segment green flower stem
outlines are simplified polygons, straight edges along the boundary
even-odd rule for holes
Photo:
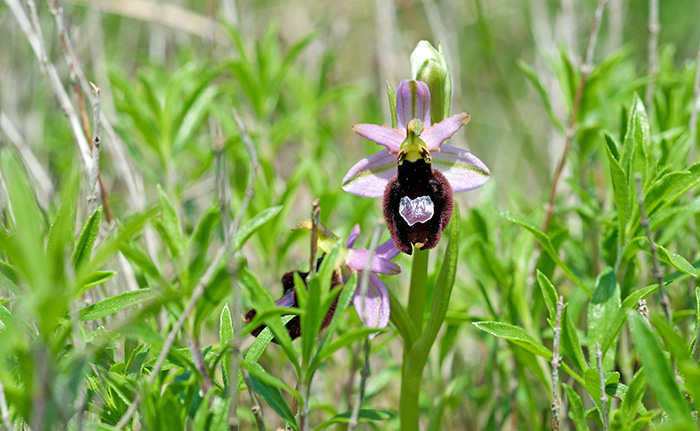
[[[409,295],[409,303],[408,314],[414,323],[415,332],[418,336],[413,343],[404,338],[404,348],[402,374],[400,402],[399,408],[402,431],[419,431],[419,400],[422,376],[431,348],[435,341],[440,328],[445,318],[455,278],[459,249],[460,221],[459,208],[455,204],[455,211],[449,227],[449,240],[434,291],[430,317],[424,331],[422,325],[425,300],[428,255],[427,251],[417,252],[414,258],[414,265],[412,269],[411,288]],[[420,313],[416,312],[419,306]]]
[[[425,308],[425,302],[427,279],[427,274],[429,255],[429,250],[414,249],[412,269],[407,312],[416,331],[420,335],[423,331],[423,320]]]
[[[405,345],[404,350],[404,359],[401,384],[400,403],[399,407],[401,428],[402,431],[419,431],[419,401],[422,373],[425,363],[421,364],[417,364],[412,361],[410,351],[407,355]]]

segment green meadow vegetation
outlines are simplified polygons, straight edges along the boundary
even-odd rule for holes
[[[580,0],[307,1],[163,0],[0,0],[0,430],[469,430],[688,431],[700,428],[700,153],[698,133],[700,102],[700,1]],[[416,162],[443,171],[454,192],[454,211],[429,238],[442,234],[439,244],[428,251],[415,239],[402,254],[390,208],[381,198],[384,185]],[[346,174],[356,163],[383,149],[387,163],[355,177],[361,186],[349,186]],[[372,124],[393,127],[394,144],[368,140]],[[411,54],[422,39],[439,48],[426,63]],[[421,84],[398,84],[403,80],[424,79],[431,98],[430,119],[418,105],[427,99]],[[424,197],[402,204],[400,217],[427,217],[416,209]],[[430,142],[449,123],[451,135]],[[488,166],[465,161],[463,149]],[[363,192],[367,177],[378,193]],[[412,176],[400,187],[419,187]]]

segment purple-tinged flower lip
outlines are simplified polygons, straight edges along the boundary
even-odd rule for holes
[[[374,198],[383,196],[386,186],[389,182],[396,174],[396,156],[387,149],[384,149],[367,157],[362,159],[352,166],[345,176],[342,181],[342,187],[346,192],[360,196]]]
[[[398,153],[401,143],[406,139],[405,125],[403,129],[404,130],[391,128],[385,125],[381,126],[373,124],[360,123],[353,126],[353,131],[363,137],[387,148],[390,152],[394,154]]]
[[[345,264],[346,267],[356,271],[363,271],[367,263],[370,253],[370,251],[366,249],[349,249]],[[394,275],[400,273],[400,267],[395,263],[380,256],[375,254],[372,259],[370,269],[372,273],[377,273],[381,274]]]
[[[412,119],[417,118],[427,127],[431,124],[430,109],[431,96],[428,86],[425,82],[405,79],[399,83],[397,90],[397,101],[396,106],[397,124],[398,130],[405,130],[408,124]]]
[[[449,139],[460,129],[469,122],[471,116],[467,113],[460,113],[447,118],[438,123],[434,124],[423,131],[420,137],[426,144],[427,147],[430,152],[437,151],[441,151],[441,146],[445,141]]]
[[[373,328],[383,328],[387,326],[389,322],[390,313],[389,296],[386,286],[376,274],[371,273],[369,277],[369,282],[365,296],[357,294],[353,297],[353,304],[359,315],[363,325]],[[375,335],[370,335],[371,339]]]

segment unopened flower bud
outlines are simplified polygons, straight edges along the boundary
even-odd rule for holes
[[[425,82],[428,86],[431,97],[431,116],[432,122],[437,123],[448,117],[450,112],[451,84],[449,72],[441,44],[437,51],[430,42],[424,40],[419,42],[410,57],[411,71],[413,78],[416,80]]]

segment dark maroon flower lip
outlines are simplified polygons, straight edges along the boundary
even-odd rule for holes
[[[282,276],[281,281],[283,288],[283,296],[274,302],[277,307],[293,307],[298,308],[298,302],[294,280],[294,273],[299,274],[305,285],[308,272],[295,271],[291,271],[286,273]],[[286,329],[291,339],[293,340],[299,337],[302,331],[301,322],[298,315],[287,322]],[[325,329],[330,323],[334,315],[338,299],[337,296],[323,320],[321,326],[321,330]],[[337,271],[334,271],[331,281],[331,289],[338,286],[343,286]],[[245,314],[243,318],[246,323],[250,323],[257,314],[256,310],[252,309]],[[251,331],[251,334],[256,337],[268,326],[261,325]],[[273,342],[277,343],[276,339],[273,338]]]
[[[411,256],[414,247],[421,249],[428,249],[433,248],[439,243],[442,231],[449,222],[454,208],[453,197],[453,192],[449,182],[442,173],[433,169],[424,159],[413,162],[404,161],[398,168],[398,173],[389,183],[385,190],[383,205],[384,217],[397,249]]]

